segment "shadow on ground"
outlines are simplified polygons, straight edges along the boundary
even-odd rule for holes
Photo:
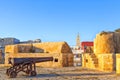
[[[70,77],[75,76],[94,76],[98,77],[101,76],[105,76],[114,75],[114,73],[77,73],[73,74],[67,73],[69,74],[37,74],[37,75],[33,77],[29,77],[29,76],[26,78],[39,78],[52,77],[56,77],[61,76],[59,77],[67,76],[65,77],[70,76],[72,76]]]

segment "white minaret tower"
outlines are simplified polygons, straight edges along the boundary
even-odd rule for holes
[[[80,39],[79,32],[76,39],[76,46],[80,46]]]

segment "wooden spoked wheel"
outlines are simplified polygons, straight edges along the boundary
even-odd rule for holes
[[[14,71],[11,71],[9,75],[10,78],[15,78],[17,75],[18,74]]]
[[[36,76],[37,72],[36,74],[36,71],[30,71],[29,76]]]

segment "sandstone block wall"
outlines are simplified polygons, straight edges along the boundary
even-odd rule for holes
[[[116,56],[116,73],[119,74],[120,74],[120,53],[117,53]]]
[[[97,34],[95,39],[94,40],[94,53],[98,54],[102,53],[106,54],[111,53],[120,53],[120,44],[119,46],[120,42],[120,32],[102,32],[98,34]]]
[[[93,59],[95,58],[90,56],[92,55],[86,54],[85,53],[83,57],[82,55],[83,61],[82,59],[83,65],[83,67],[91,68],[94,69],[94,67],[92,67],[90,66],[96,63],[99,65],[97,65],[98,67],[96,69],[103,71],[109,71],[107,72],[117,71],[115,72],[120,73],[120,54],[117,53],[120,53],[120,30],[117,31],[113,32],[104,32],[104,31],[96,35],[96,38],[94,40],[94,54],[96,57],[96,59]],[[94,61],[95,63],[93,63]],[[97,60],[99,61],[96,61]]]
[[[114,66],[115,64],[113,60],[114,58],[113,59],[113,54],[111,53],[107,54],[101,54],[97,55],[99,65],[98,70],[111,72],[114,71]]]
[[[54,59],[54,61],[50,62],[51,61],[45,62],[37,63],[37,66],[46,67],[60,67],[69,66],[73,66],[73,54],[69,46],[66,42],[43,42],[45,43],[41,43],[27,44],[21,44],[13,45],[9,45],[5,47],[5,62],[6,66],[8,63],[8,59],[11,58],[20,58],[35,57],[53,57]]]
[[[69,46],[66,42],[45,42],[41,43],[35,43],[32,45],[36,48],[45,50],[44,51],[44,52],[51,53],[72,53],[71,48]]]
[[[110,72],[115,71],[114,68],[115,65],[114,58],[112,53],[108,54],[100,54],[96,56],[95,54],[91,53],[84,53],[82,56],[82,66],[87,68],[96,69],[101,71],[105,71]]]
[[[82,54],[82,67],[90,68],[93,69],[97,69],[98,67],[98,61],[96,57],[93,53],[86,53]]]

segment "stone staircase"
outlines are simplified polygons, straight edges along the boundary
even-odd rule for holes
[[[92,68],[96,68],[94,69],[98,68],[98,59],[95,54],[92,53],[90,54],[89,55],[91,59],[92,64]]]

